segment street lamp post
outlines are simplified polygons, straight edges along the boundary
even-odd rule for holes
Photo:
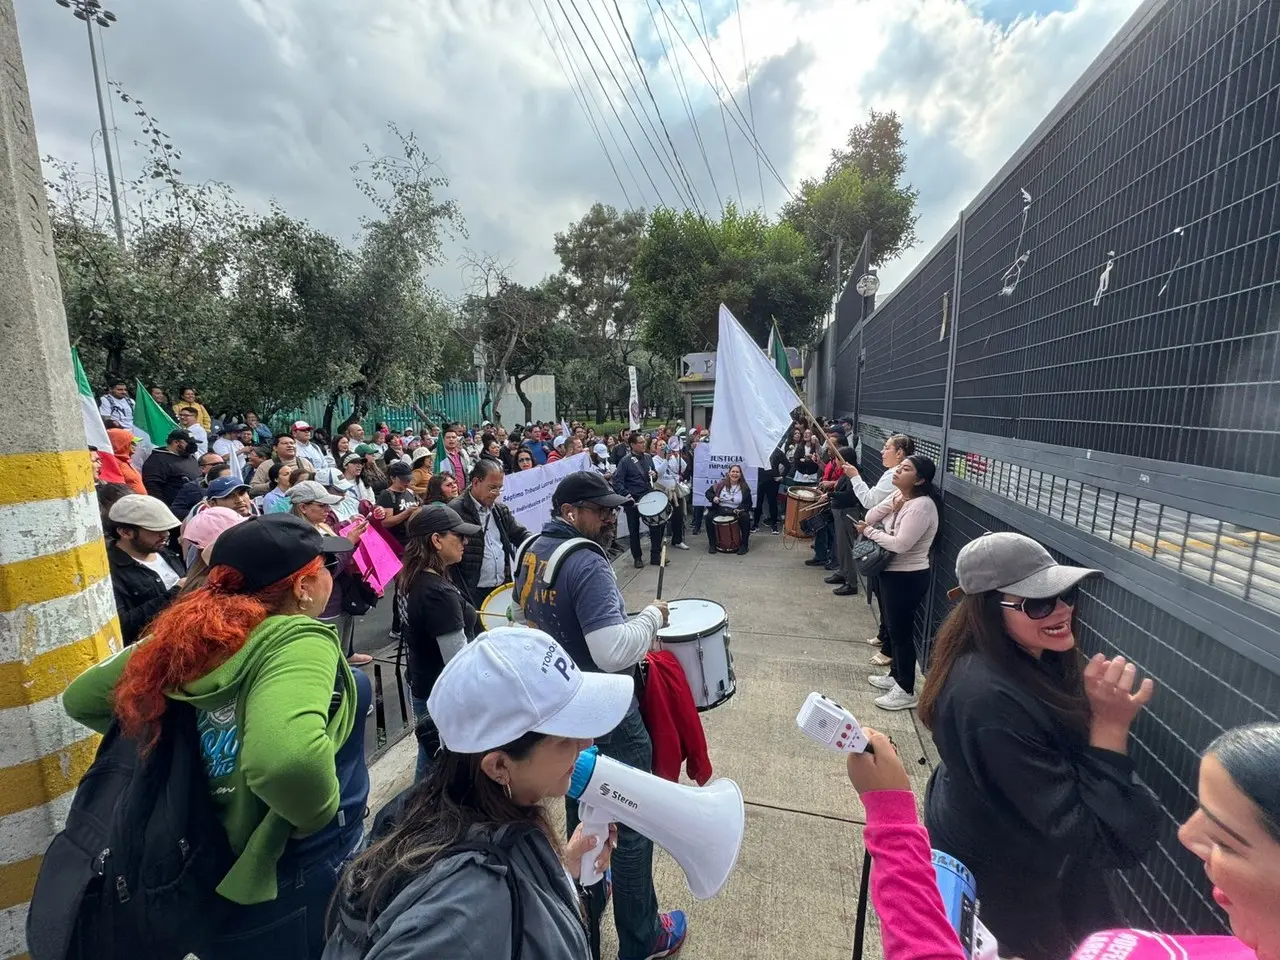
[[[121,248],[125,242],[121,209],[102,88],[93,29],[94,22],[105,29],[117,20],[115,14],[103,8],[100,0],[55,0],[59,5],[72,10],[75,17],[85,22],[87,31],[106,165],[114,216],[115,231]]]

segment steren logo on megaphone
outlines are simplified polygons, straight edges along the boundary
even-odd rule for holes
[[[632,809],[639,809],[638,803],[615,790],[606,782],[601,784],[598,788],[599,793],[604,797],[614,800]]]

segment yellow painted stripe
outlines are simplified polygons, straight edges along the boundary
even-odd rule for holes
[[[0,663],[0,710],[38,702],[61,693],[69,683],[89,667],[105,659],[121,647],[122,640],[118,618],[113,618],[110,622],[94,634],[79,641],[37,656],[29,664],[19,661]]]
[[[33,891],[43,856],[39,855],[25,860],[0,866],[0,911],[29,901]]]
[[[75,788],[93,761],[100,740],[99,736],[95,734],[38,759],[0,770],[0,816],[37,806],[56,798]]]
[[[109,576],[108,565],[104,546],[101,541],[93,541],[59,553],[42,556],[0,567],[0,611],[13,611],[24,605],[39,603],[80,592]]]
[[[75,497],[93,490],[92,466],[88,451],[74,451],[33,453],[17,453],[0,455],[0,505],[6,505],[50,499]]]

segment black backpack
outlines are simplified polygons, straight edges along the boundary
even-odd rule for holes
[[[113,721],[75,794],[64,830],[55,836],[41,865],[27,920],[28,951],[32,960],[106,960],[145,957],[157,960],[182,960],[189,952],[199,956],[218,930],[227,902],[214,891],[235,859],[211,798],[199,741],[194,707],[172,699],[167,703],[156,747],[143,759],[137,742],[125,736]]]

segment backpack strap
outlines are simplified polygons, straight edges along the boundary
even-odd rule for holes
[[[552,587],[565,560],[580,549],[592,549],[608,562],[608,556],[602,547],[595,542],[584,537],[574,537],[564,541],[552,552],[545,565],[541,579],[545,586]],[[522,569],[525,556],[540,535],[533,535],[522,543],[517,552],[515,570]]]

